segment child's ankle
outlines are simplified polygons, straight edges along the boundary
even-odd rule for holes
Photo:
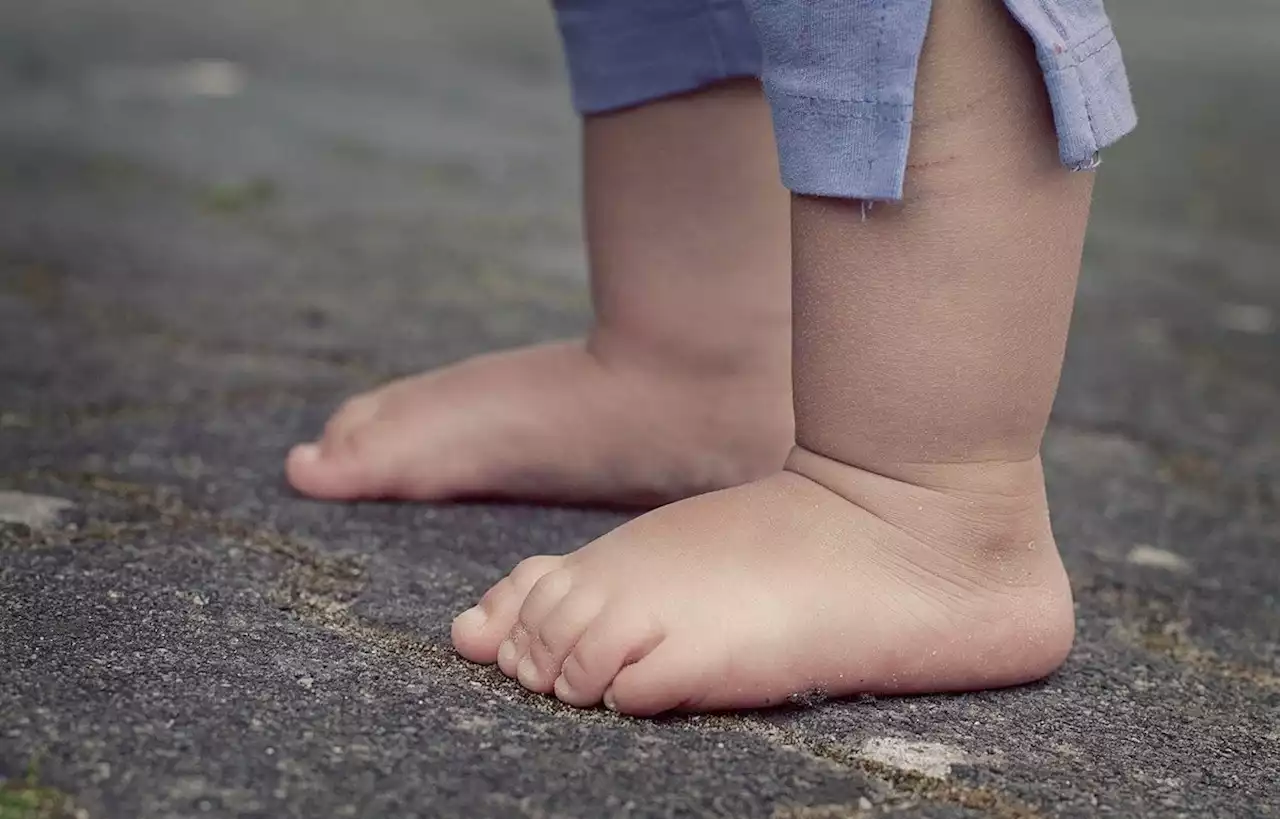
[[[718,332],[713,322],[701,327],[683,328],[678,334],[641,326],[618,326],[597,322],[587,337],[586,346],[588,353],[606,367],[645,370],[665,377],[720,380],[766,380],[777,385],[776,392],[790,402],[790,354],[789,321],[763,321],[753,328],[737,328],[731,332]]]
[[[862,471],[923,488],[946,492],[955,492],[1007,497],[1038,496],[1043,493],[1043,469],[1038,446],[985,447],[980,458],[969,459],[953,458],[920,460],[894,458],[880,451],[881,447],[855,445],[838,448],[823,446],[798,430],[796,450],[792,457],[802,465],[820,461],[844,465]],[[864,431],[863,439],[874,434],[869,431]]]
[[[1024,555],[1036,547],[1055,548],[1048,513],[1041,462],[1038,456],[1024,461],[953,464],[907,464],[877,465],[875,469],[842,463],[796,445],[787,460],[786,469],[815,482],[926,543],[948,552],[954,548],[976,556],[985,553],[1000,561],[1012,549]]]

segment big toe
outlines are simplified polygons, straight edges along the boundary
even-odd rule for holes
[[[381,444],[377,421],[381,404],[380,393],[367,393],[349,400],[338,409],[327,423],[321,440],[294,446],[286,458],[285,469],[289,482],[302,493],[324,499],[353,499],[376,494],[380,489],[378,476],[386,471],[379,466],[390,455]]]
[[[329,500],[350,500],[378,495],[383,487],[381,477],[385,470],[379,468],[380,461],[376,452],[371,452],[369,444],[349,443],[339,446],[327,446],[325,442],[302,444],[294,447],[287,456],[285,470],[289,482],[297,490],[312,497]]]
[[[504,578],[488,590],[476,606],[458,615],[452,623],[452,640],[459,654],[473,662],[489,665],[497,662],[499,647],[512,631],[517,622],[521,608],[530,591],[541,578],[562,565],[564,558],[553,556],[535,556],[524,560]]]

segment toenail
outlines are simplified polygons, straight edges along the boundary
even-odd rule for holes
[[[295,457],[300,460],[309,462],[319,460],[321,455],[321,451],[319,446],[313,443],[308,443],[295,447]]]
[[[603,704],[608,710],[616,712],[617,710],[616,702],[614,697],[612,688],[604,693],[603,698]]]
[[[498,659],[500,663],[508,664],[516,659],[517,649],[513,641],[506,639],[501,645],[498,652]]]
[[[553,687],[556,695],[560,700],[565,700],[573,694],[572,688],[563,675],[556,679]]]
[[[487,620],[487,614],[478,606],[469,609],[463,612],[456,617],[454,622],[456,626],[468,630],[478,630],[482,628]]]
[[[529,687],[537,683],[537,669],[535,664],[531,658],[527,656],[520,661],[517,670],[517,678],[521,684]]]

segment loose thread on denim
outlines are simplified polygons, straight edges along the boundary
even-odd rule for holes
[[[1098,168],[1101,163],[1101,158],[1100,153],[1095,152],[1090,159],[1077,163],[1071,166],[1071,170],[1078,172],[1092,171]]]

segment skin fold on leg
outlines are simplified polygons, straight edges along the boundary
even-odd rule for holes
[[[793,441],[790,383],[788,198],[779,181],[768,108],[757,81],[740,80],[616,113],[588,117],[584,125],[584,207],[595,321],[588,339],[491,354],[393,383],[348,401],[332,418],[319,441],[294,448],[286,466],[292,484],[306,494],[329,499],[388,497],[432,501],[477,496],[561,502],[651,506],[743,482],[777,471]]]
[[[1020,684],[1047,676],[1063,662],[1075,636],[1071,590],[1051,533],[1038,452],[1060,371],[1093,182],[1061,167],[1045,88],[1028,39],[997,0],[950,0],[935,4],[920,65],[906,195],[900,204],[876,203],[864,217],[862,203],[803,197],[793,200],[795,400],[798,442],[784,470],[775,476],[656,509],[568,556],[528,560],[453,624],[455,646],[472,661],[494,663],[527,687],[580,707],[603,703],[629,714],[769,706],[802,692],[848,695],[970,690]]]

